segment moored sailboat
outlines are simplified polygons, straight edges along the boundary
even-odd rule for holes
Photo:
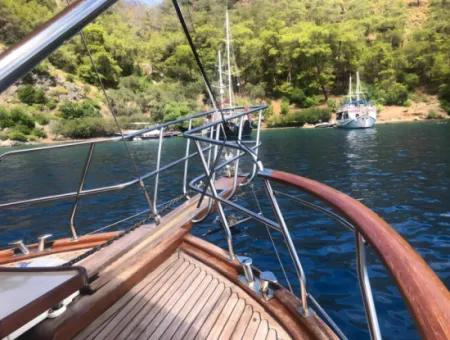
[[[344,103],[337,111],[336,116],[336,126],[340,128],[350,129],[369,128],[373,127],[375,125],[377,117],[377,112],[375,107],[367,99],[365,94],[361,89],[359,74],[357,71],[356,76],[356,88],[354,93],[352,87],[352,80],[351,75],[349,81],[349,91]]]

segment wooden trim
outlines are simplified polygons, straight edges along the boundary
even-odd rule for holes
[[[301,304],[297,297],[281,286],[277,285],[275,297],[269,301],[265,301],[251,289],[240,282],[239,278],[241,267],[237,261],[230,262],[227,252],[220,248],[210,243],[193,236],[189,234],[185,236],[184,241],[181,245],[180,249],[204,264],[218,272],[245,291],[261,305],[289,334],[294,339],[337,339],[337,337],[327,325],[319,318],[314,314],[306,318],[296,311]]]
[[[393,277],[409,307],[423,337],[427,339],[450,339],[450,294],[446,287],[418,253],[388,224],[374,212],[358,201],[345,194],[317,181],[285,172],[273,170],[265,170],[260,176],[297,188],[316,197],[325,202],[347,219],[376,251]]]
[[[33,244],[27,245],[31,253],[26,255],[22,254],[15,254],[14,249],[0,250],[0,265],[15,262],[27,260],[33,258],[65,252],[91,248],[102,244],[119,235],[122,232],[108,232],[104,233],[81,236],[77,241],[70,238],[59,239],[54,241],[49,241],[45,244],[50,247],[41,252],[38,251],[38,244]]]
[[[100,289],[93,294],[81,296],[76,302],[70,305],[65,313],[56,319],[46,320],[31,330],[26,335],[25,339],[67,339],[72,338],[91,323],[100,315],[116,302],[133,287],[174,253],[184,237],[189,231],[185,228],[180,228],[167,237],[148,248],[149,250],[137,257],[131,262],[129,261],[122,263],[120,267],[116,269],[116,276],[108,282]]]

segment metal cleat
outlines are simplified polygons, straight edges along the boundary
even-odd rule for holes
[[[238,260],[242,266],[242,267],[244,271],[245,278],[249,286],[252,286],[255,280],[252,267],[252,260],[250,257],[242,256],[238,256]]]
[[[45,250],[45,243],[47,239],[53,236],[52,234],[45,234],[38,237],[38,251],[41,252]]]
[[[16,240],[18,241],[10,242],[9,245],[14,246],[14,249],[19,249],[22,254],[26,255],[30,253],[29,249],[26,246],[23,241],[24,240]]]
[[[268,300],[273,297],[273,290],[269,288],[271,283],[273,284],[278,283],[276,276],[270,271],[265,271],[261,273],[259,277],[260,281],[260,291],[263,297],[267,300]]]

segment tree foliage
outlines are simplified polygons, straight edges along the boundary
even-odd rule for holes
[[[404,0],[257,0],[229,2],[233,48],[233,81],[236,89],[252,98],[284,98],[291,104],[304,109],[327,101],[331,95],[341,95],[347,92],[349,74],[360,71],[364,87],[375,102],[383,105],[407,105],[411,92],[419,88],[439,96],[443,108],[450,111],[450,2],[440,0],[430,0],[426,20],[415,28],[408,24],[408,6]],[[114,111],[131,122],[136,117],[157,121],[164,121],[201,108],[208,100],[200,75],[170,1],[164,0],[159,6],[147,7],[131,2],[116,5],[83,30],[89,54],[79,36],[74,37],[51,55],[48,60],[52,67],[65,71],[75,80],[99,86],[99,79],[106,86]],[[223,49],[225,7],[222,0],[199,0],[182,3],[184,13],[195,44],[210,79],[215,83],[218,77],[217,66],[217,50]],[[60,9],[61,3],[54,0],[1,0],[0,5],[0,42],[10,46]],[[82,128],[88,120],[94,125],[102,119],[94,105],[84,102],[72,105],[64,104],[58,109],[64,121],[87,119],[72,129],[89,130]],[[19,88],[18,94],[22,102],[30,105],[44,104],[45,98],[32,82]],[[283,117],[292,121],[314,121],[285,105]],[[48,74],[48,64],[39,74]],[[66,134],[84,136],[85,132]],[[91,55],[96,67],[91,66]],[[98,129],[92,129],[93,134],[97,134]]]

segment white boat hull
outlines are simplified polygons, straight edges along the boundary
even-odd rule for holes
[[[351,129],[372,128],[375,124],[377,119],[371,116],[361,116],[357,118],[353,118],[338,120],[336,122],[336,126],[339,128]]]

